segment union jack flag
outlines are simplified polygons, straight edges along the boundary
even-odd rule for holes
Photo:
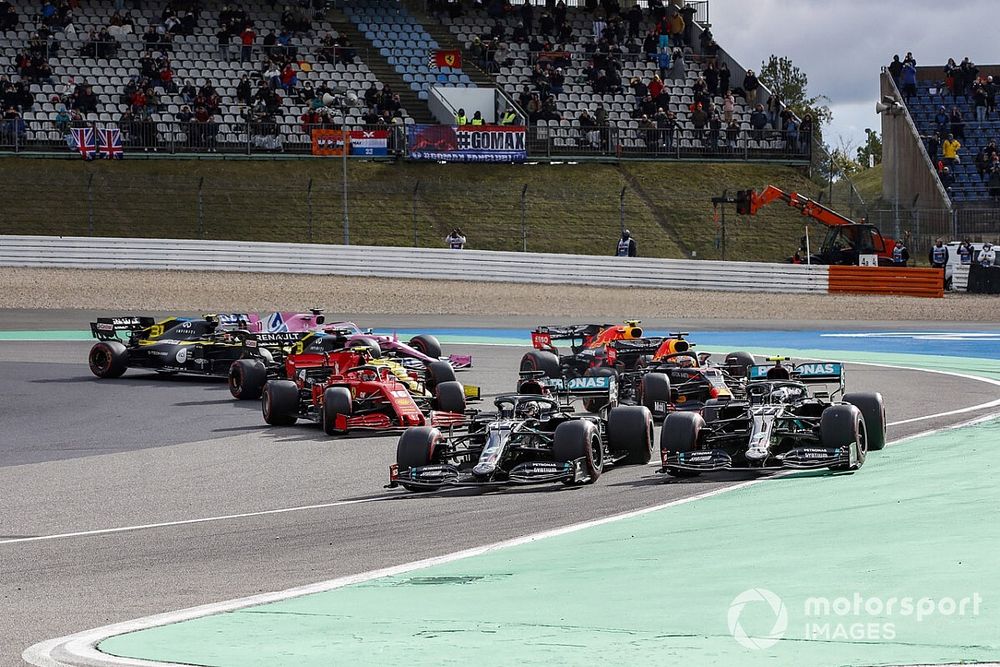
[[[124,155],[120,130],[117,128],[105,128],[98,130],[100,141],[99,149],[101,156],[107,159],[122,159]]]
[[[72,128],[72,134],[77,147],[82,157],[86,160],[93,160],[96,156],[96,148],[93,128],[87,127],[82,128]]]

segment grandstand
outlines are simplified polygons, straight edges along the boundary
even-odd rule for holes
[[[326,6],[319,0],[289,9],[260,0],[229,6],[217,1],[176,0],[119,11],[122,0],[92,0],[69,12],[66,3],[46,17],[33,6],[12,7],[19,20],[7,23],[0,45],[0,66],[14,73],[5,99],[18,100],[0,132],[0,148],[20,150],[57,149],[73,144],[71,127],[120,126],[128,149],[176,152],[309,152],[312,128],[396,127],[436,121],[426,107],[431,87],[498,86],[529,120],[527,143],[533,158],[551,155],[774,159],[804,163],[811,149],[811,133],[795,119],[764,112],[770,94],[761,87],[757,113],[743,88],[746,71],[715,43],[707,24],[707,2],[613,15],[560,4],[554,21],[539,3],[534,31],[526,32],[520,8],[495,17],[495,3],[486,8],[473,3],[428,3],[431,9],[395,0],[343,0]],[[465,67],[434,69],[428,61],[436,49],[462,48]],[[669,35],[661,27],[681,16],[688,18],[684,31]],[[726,100],[726,85],[736,93]]]
[[[955,109],[961,114],[960,162],[947,164],[954,182],[947,183],[949,194],[956,205],[988,203],[992,198],[989,191],[989,178],[991,169],[982,169],[976,158],[990,142],[1000,140],[1000,116],[995,112],[986,120],[977,120],[976,105],[971,85],[960,90],[946,84],[943,67],[919,67],[916,94],[904,100],[908,111],[925,144],[936,133],[942,135],[959,129],[951,120],[951,115]],[[936,168],[942,158],[941,145],[947,136],[939,136],[937,141],[929,144],[935,155],[929,155]],[[949,117],[944,130],[940,130],[936,117],[942,108]],[[977,76],[982,78],[984,85],[986,77],[992,74],[994,68],[977,68]],[[1000,75],[1000,68],[996,68],[996,74]]]

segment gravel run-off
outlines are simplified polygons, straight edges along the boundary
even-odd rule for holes
[[[946,293],[944,300],[885,296],[749,293],[480,282],[464,280],[445,281],[359,277],[223,272],[13,268],[0,268],[0,308],[189,311],[237,311],[300,310],[316,307],[343,313],[372,314],[388,313],[405,314],[490,316],[497,319],[513,316],[640,318],[745,319],[761,321],[802,320],[853,321],[910,321],[997,322],[997,296]]]

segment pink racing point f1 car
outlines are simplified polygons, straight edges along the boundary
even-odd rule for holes
[[[352,322],[342,322],[328,323],[320,309],[313,309],[308,313],[276,312],[266,316],[260,315],[250,315],[251,330],[270,333],[297,332],[305,332],[312,331],[338,334],[347,338],[347,348],[354,341],[363,341],[370,346],[373,341],[381,351],[402,359],[413,359],[425,364],[445,359],[455,369],[466,369],[472,366],[472,355],[454,355],[443,356],[441,345],[436,337],[425,334],[415,335],[405,343],[395,334],[376,334],[371,328],[363,330]]]

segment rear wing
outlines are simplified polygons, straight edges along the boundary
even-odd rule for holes
[[[617,377],[613,375],[601,376],[589,376],[569,378],[557,378],[545,377],[543,371],[521,371],[517,391],[527,393],[526,387],[535,384],[539,393],[552,395],[567,400],[593,398],[607,398],[610,404],[617,403],[618,390]]]
[[[257,333],[246,333],[243,341],[246,348],[256,348],[281,349],[293,345],[308,335],[310,332],[261,332]]]
[[[807,384],[837,384],[841,393],[845,390],[845,371],[842,363],[821,361],[795,364],[784,366],[789,372],[790,379]],[[768,380],[768,372],[775,368],[775,364],[765,364],[750,367],[748,380]]]
[[[90,322],[92,336],[100,340],[113,340],[118,339],[117,332],[122,331],[133,333],[148,329],[156,323],[155,318],[138,316],[127,316],[123,317],[97,318],[97,322]]]
[[[259,320],[256,316],[249,313],[217,313],[213,314],[205,314],[205,319],[217,318],[220,330],[244,330],[254,332],[260,330]]]
[[[540,326],[531,332],[532,346],[537,349],[551,351],[554,347],[551,341],[562,340],[571,340],[571,345],[575,346],[577,340],[584,342],[603,329],[614,325],[587,324],[585,325],[555,326]]]

